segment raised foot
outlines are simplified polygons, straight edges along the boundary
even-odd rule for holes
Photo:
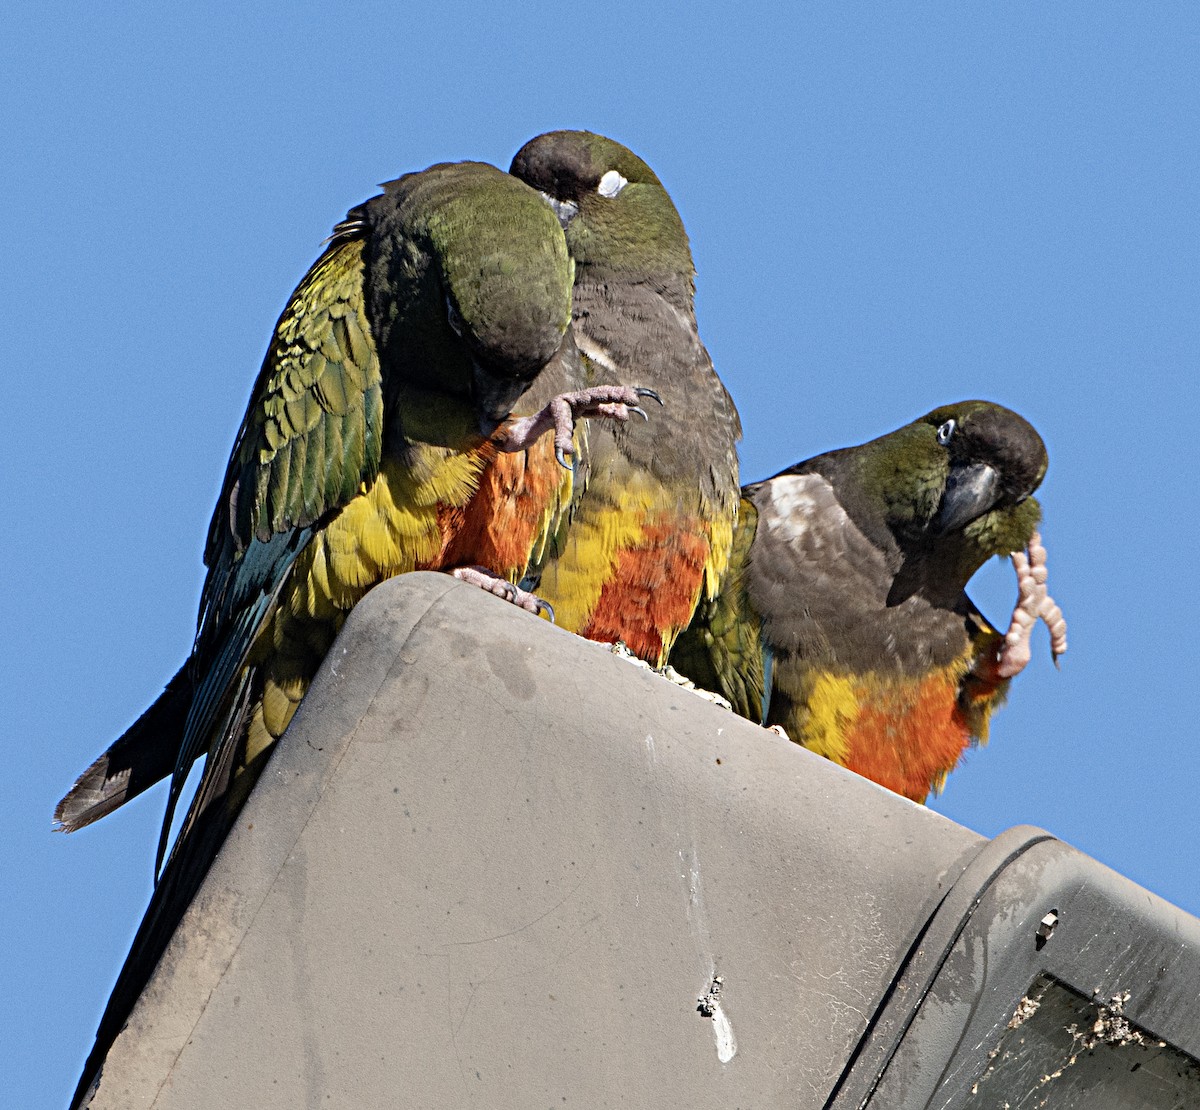
[[[536,615],[544,612],[552,623],[555,619],[554,610],[549,603],[531,593],[524,591],[505,579],[497,577],[485,568],[480,566],[458,567],[449,573],[459,580],[476,586]]]
[[[1013,553],[1011,561],[1018,578],[1018,600],[997,661],[999,677],[1011,678],[1020,673],[1031,659],[1031,632],[1039,619],[1043,621],[1049,630],[1052,656],[1057,667],[1059,658],[1067,649],[1067,626],[1060,608],[1048,594],[1046,551],[1036,531],[1031,537],[1026,551]]]
[[[640,387],[604,385],[559,395],[535,415],[511,419],[497,443],[500,450],[510,453],[525,450],[546,432],[553,429],[556,459],[568,470],[575,452],[573,443],[574,427],[577,420],[589,417],[601,417],[625,422],[635,413],[648,420],[647,414],[638,402],[643,398],[650,398],[661,406],[663,402],[655,391]]]

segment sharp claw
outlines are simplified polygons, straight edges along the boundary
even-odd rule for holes
[[[636,413],[641,416],[644,421],[648,422],[648,414],[639,406],[631,406],[627,408],[630,414]]]
[[[555,451],[555,457],[559,464],[564,468],[573,472],[574,470],[574,460],[568,461],[564,449],[560,447],[556,446]]]
[[[551,604],[543,599],[537,598],[536,603],[538,612],[547,614],[548,618],[551,623],[556,623],[555,613]]]
[[[661,397],[657,392],[651,389],[643,387],[635,387],[634,391],[637,396],[642,397],[649,397],[658,403],[661,407],[665,407]]]

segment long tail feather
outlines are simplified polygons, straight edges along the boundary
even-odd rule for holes
[[[160,696],[119,739],[114,742],[80,777],[58,804],[54,814],[55,826],[59,831],[74,832],[100,819],[172,773],[175,766],[193,693],[193,685],[186,663],[170,681]]]

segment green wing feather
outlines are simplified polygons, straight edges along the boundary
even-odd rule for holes
[[[382,371],[364,307],[362,228],[352,215],[336,232],[335,239],[299,285],[280,318],[241,426],[210,527],[204,562],[208,565],[191,665],[196,688],[172,778],[158,859],[161,866],[175,806],[192,763],[208,749],[214,765],[227,761],[238,736],[245,691],[242,669],[293,563],[322,517],[350,501],[378,473],[382,449],[383,416]]]
[[[361,485],[377,474],[381,458],[383,414],[381,369],[364,304],[362,239],[352,236],[359,226],[349,221],[297,288],[279,320],[238,436],[209,531],[204,563],[210,568],[199,623],[203,630],[215,602],[237,583],[236,564],[255,539],[268,544],[274,536],[311,524],[326,513],[350,501]]]
[[[760,620],[750,604],[744,583],[758,520],[757,510],[748,497],[741,498],[729,566],[717,596],[711,600],[702,600],[690,625],[671,652],[671,664],[702,688],[720,693],[730,701],[735,712],[751,720],[761,720],[763,710],[764,662]]]
[[[357,221],[348,220],[297,288],[279,320],[236,441],[209,530],[205,556],[208,571],[198,619],[197,647],[202,658],[221,640],[238,612],[274,584],[304,544],[295,544],[296,533],[347,502],[378,473],[382,447],[383,406],[381,369],[364,306],[362,242]]]

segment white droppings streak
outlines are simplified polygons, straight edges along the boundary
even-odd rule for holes
[[[698,859],[694,847],[691,851],[679,850],[678,856],[684,869],[682,877],[687,881],[688,907],[688,916],[698,940],[704,949],[708,948],[708,928],[701,873]]]
[[[710,1018],[713,1024],[714,1033],[719,1061],[727,1064],[737,1052],[737,1046],[730,1021],[721,1004],[720,1000],[724,987],[724,980],[722,976],[714,975],[707,993],[698,999],[698,1009],[701,1014]]]
[[[737,1051],[737,1046],[730,1022],[721,1005],[717,1003],[714,1008],[712,1019],[717,1050],[718,1058],[721,1063],[727,1063],[733,1058]]]
[[[675,839],[680,867],[679,877],[686,886],[686,914],[698,959],[707,970],[710,985],[706,994],[698,998],[700,1014],[712,1021],[718,1060],[724,1064],[732,1060],[738,1050],[730,1020],[719,1003],[723,980],[716,973],[708,920],[701,863],[694,833],[689,836],[690,810],[681,798],[673,798],[669,789],[658,788],[654,737],[645,733],[644,743],[663,807],[668,813],[660,813],[665,833]]]

